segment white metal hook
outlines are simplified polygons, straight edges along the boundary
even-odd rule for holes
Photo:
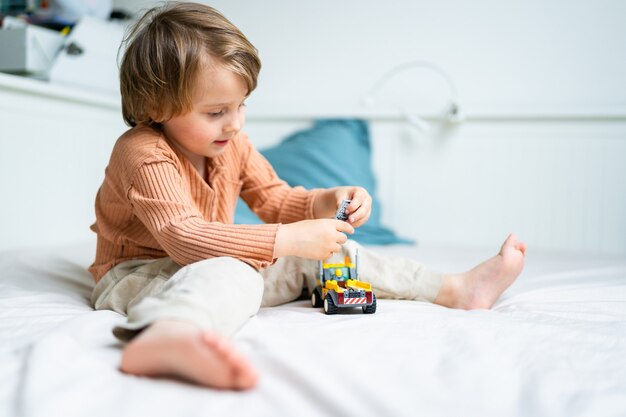
[[[420,132],[425,134],[429,132],[432,128],[430,123],[423,118],[419,116],[414,112],[413,112],[405,108],[404,113],[407,122],[413,127]]]
[[[363,104],[369,107],[373,107],[377,102],[377,96],[381,89],[392,79],[399,74],[411,69],[418,68],[425,68],[438,74],[444,79],[449,90],[449,102],[441,117],[444,122],[454,124],[459,123],[464,120],[459,103],[456,85],[450,75],[441,67],[429,61],[423,60],[415,60],[399,64],[385,72],[362,99]],[[408,122],[418,130],[424,133],[430,131],[430,123],[413,112],[406,109],[403,112]]]

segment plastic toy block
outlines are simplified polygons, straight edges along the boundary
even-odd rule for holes
[[[346,212],[346,210],[351,201],[352,200],[343,200],[340,206],[335,215],[336,219],[344,221],[348,220],[348,215]]]

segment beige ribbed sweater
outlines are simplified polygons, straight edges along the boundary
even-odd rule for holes
[[[186,158],[176,150],[160,132],[148,127],[136,127],[126,132],[115,144],[105,175],[104,181],[97,194],[95,205],[96,223],[90,228],[98,234],[96,260],[89,269],[97,282],[113,266],[131,259],[154,259],[168,256],[181,265],[217,256],[235,257],[258,269],[268,266],[274,261],[274,243],[279,224],[313,218],[313,201],[319,190],[308,191],[301,187],[292,188],[278,178],[270,164],[253,148],[245,134],[241,133],[230,142],[223,154],[207,160],[208,179],[204,179]],[[232,225],[236,202],[239,195],[267,225]]]

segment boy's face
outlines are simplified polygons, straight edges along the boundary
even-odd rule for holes
[[[192,163],[201,164],[205,157],[215,157],[224,152],[229,142],[242,128],[245,120],[244,102],[247,92],[246,84],[239,76],[220,65],[210,67],[206,66],[199,70],[191,109],[188,113],[174,117],[162,123],[164,133]]]

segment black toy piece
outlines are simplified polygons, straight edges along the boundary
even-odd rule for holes
[[[348,216],[346,212],[346,210],[351,201],[352,200],[343,200],[340,206],[335,215],[336,219],[344,221],[348,220]]]

